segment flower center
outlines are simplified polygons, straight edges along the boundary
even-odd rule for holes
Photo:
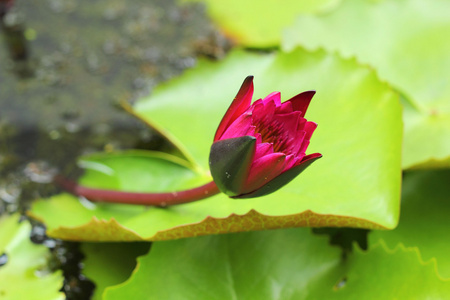
[[[273,146],[274,152],[279,152],[289,154],[286,151],[288,147],[287,143],[287,139],[286,132],[284,129],[283,123],[281,123],[275,120],[265,121],[267,120],[254,120],[253,124],[255,127],[255,133],[261,134],[262,143],[271,143]]]

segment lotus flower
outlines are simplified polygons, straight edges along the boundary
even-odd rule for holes
[[[253,76],[249,76],[244,81],[240,89],[220,123],[215,135],[210,154],[210,169],[214,180],[220,191],[233,198],[244,198],[257,197],[269,194],[277,190],[289,182],[316,160],[323,156],[319,153],[305,155],[308,146],[312,135],[317,126],[314,122],[307,121],[304,117],[306,111],[315,91],[306,91],[282,103],[279,92],[273,92],[263,99],[258,100],[251,104],[251,100],[253,93]]]

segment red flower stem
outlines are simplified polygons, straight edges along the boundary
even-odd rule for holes
[[[214,181],[212,181],[202,186],[187,190],[170,192],[168,193],[150,193],[128,192],[98,189],[82,186],[61,176],[57,176],[53,181],[74,195],[81,196],[95,202],[103,202],[129,204],[142,205],[157,206],[164,207],[172,205],[192,202],[210,197],[220,193],[220,191]]]

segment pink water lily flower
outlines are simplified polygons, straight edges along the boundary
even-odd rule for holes
[[[304,116],[315,91],[308,91],[301,93],[286,101],[281,103],[279,92],[273,92],[263,99],[258,100],[251,104],[253,92],[253,76],[249,76],[244,81],[237,95],[221,121],[215,135],[210,155],[210,168],[214,181],[221,191],[233,198],[245,198],[262,196],[274,192],[289,182],[313,162],[323,156],[319,153],[305,154],[312,135],[317,126],[314,122],[307,121]]]

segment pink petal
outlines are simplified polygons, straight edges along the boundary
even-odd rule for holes
[[[294,112],[293,111],[292,103],[287,101],[285,102],[283,102],[280,107],[277,108],[276,113],[277,114],[282,114]]]
[[[252,112],[253,118],[258,117],[260,117],[264,115],[264,111],[265,107],[263,102],[261,101],[260,103],[259,101],[252,104]]]
[[[252,107],[254,107],[258,105],[263,104],[262,99],[259,99],[255,100],[251,106]]]
[[[275,112],[276,106],[275,102],[273,101],[270,101],[266,102],[259,102],[254,104],[254,107],[252,112],[253,116],[254,123],[259,125],[266,124],[273,118]]]
[[[313,122],[307,122],[304,129],[306,133],[301,145],[300,149],[298,151],[298,155],[304,155],[306,151],[308,146],[309,146],[311,137],[314,131],[317,127],[317,124]]]
[[[298,127],[297,125],[297,130],[305,130],[305,126],[307,122],[308,121],[304,118],[302,116],[299,120]]]
[[[250,113],[246,113],[241,115],[227,128],[226,128],[225,132],[220,136],[219,140],[234,138],[247,135],[254,135],[254,132],[255,128],[252,124],[252,117]]]
[[[253,160],[256,160],[263,156],[265,156],[274,153],[273,146],[273,144],[269,143],[257,143],[256,148],[256,149]]]
[[[243,194],[252,192],[259,188],[283,172],[285,164],[285,160],[286,156],[282,153],[273,153],[266,156],[261,157],[253,162],[244,188]]]
[[[297,155],[301,154],[301,148],[305,139],[306,132],[302,130],[303,131],[297,131],[295,137],[290,141],[289,149],[290,153],[294,154],[295,156],[299,156]]]
[[[278,107],[281,105],[281,96],[280,92],[272,92],[261,101],[264,103],[264,104],[270,101],[274,102],[275,106]]]
[[[317,123],[313,122],[307,122],[305,125],[304,129],[306,132],[306,134],[305,139],[306,139],[310,140],[313,133],[317,127]]]
[[[299,148],[297,156],[304,156],[308,146],[309,146],[310,142],[309,140],[305,139],[304,139],[301,144],[301,147]]]
[[[277,107],[276,100],[275,102],[272,98],[271,100],[264,102],[263,100],[264,108],[264,109],[266,113],[270,113],[271,115],[275,114],[276,108]]]
[[[233,101],[222,119],[215,134],[214,141],[216,141],[220,139],[222,135],[225,131],[227,127],[243,113],[249,108],[254,89],[253,84],[253,76],[248,76],[244,81],[241,87]]]
[[[299,165],[304,163],[309,160],[314,159],[318,157],[322,157],[322,154],[320,153],[314,153],[307,155],[303,157],[301,161],[300,161],[295,165]]]
[[[301,113],[297,111],[294,111],[294,112],[286,114],[278,114],[274,115],[273,120],[273,121],[277,122],[282,125],[283,134],[285,134],[293,137],[297,131],[298,125],[301,117]]]
[[[263,143],[262,140],[261,134],[260,133],[256,133],[252,136],[256,137],[257,141],[257,144],[259,144]]]
[[[307,109],[311,100],[315,93],[315,91],[307,91],[299,94],[286,101],[291,103],[294,111],[299,111],[302,113],[301,116],[304,117]]]
[[[286,157],[286,161],[285,166],[283,171],[285,171],[293,167],[297,161],[301,160],[300,159],[296,159],[298,158],[294,155],[287,155]]]

